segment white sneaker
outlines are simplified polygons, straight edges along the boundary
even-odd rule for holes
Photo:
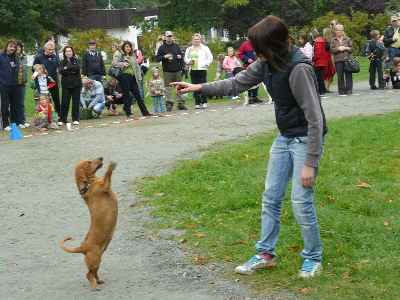
[[[201,107],[201,105],[195,105],[195,109],[200,109]]]
[[[20,124],[17,126],[21,129],[25,129],[26,128],[24,124]]]
[[[208,106],[208,104],[207,103],[203,103],[202,106],[202,108],[207,108]]]
[[[9,131],[7,132],[11,131],[11,127],[9,126],[8,126],[4,128],[4,131]]]
[[[322,266],[321,262],[309,259],[305,259],[303,263],[302,267],[299,273],[299,277],[305,279],[314,277],[318,275],[322,272]]]
[[[79,121],[73,121],[73,123],[72,124],[76,126],[78,126],[80,124]]]
[[[238,100],[240,97],[238,96],[234,96],[230,99],[234,100]]]
[[[63,122],[57,122],[58,127],[59,126],[62,126],[63,124]]]
[[[25,128],[29,128],[30,126],[30,124],[26,122],[25,125],[24,123]]]

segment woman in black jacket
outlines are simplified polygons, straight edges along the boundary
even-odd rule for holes
[[[61,73],[62,77],[61,81],[62,89],[61,119],[61,123],[67,123],[70,103],[72,97],[72,119],[74,125],[79,125],[80,115],[79,111],[80,103],[80,95],[82,86],[80,70],[80,66],[74,50],[71,46],[66,46],[63,51],[63,59],[61,62]]]

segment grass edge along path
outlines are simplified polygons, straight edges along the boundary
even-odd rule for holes
[[[329,122],[330,131],[326,139],[325,150],[316,187],[316,204],[324,248],[324,272],[320,277],[307,281],[298,279],[297,274],[301,264],[300,252],[303,246],[299,228],[293,217],[287,192],[282,213],[280,239],[276,250],[280,261],[274,270],[261,271],[254,275],[240,278],[260,294],[289,290],[308,299],[400,299],[400,288],[398,284],[400,256],[400,221],[398,217],[400,206],[400,184],[398,180],[400,173],[400,112],[370,117],[354,117]],[[254,252],[254,244],[259,235],[261,196],[263,190],[269,149],[275,134],[263,134],[247,140],[216,146],[203,155],[201,159],[181,162],[169,173],[160,177],[148,178],[140,183],[142,194],[153,208],[157,228],[175,228],[185,230],[184,242],[196,255],[192,261],[202,264],[211,261],[223,261],[238,264],[248,259]],[[227,276],[234,276],[232,269],[227,270]]]

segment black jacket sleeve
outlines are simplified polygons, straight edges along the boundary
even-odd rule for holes
[[[383,40],[385,47],[390,47],[390,46],[394,41],[393,42],[394,31],[393,27],[390,27],[386,29],[384,33],[384,38]]]
[[[87,53],[85,53],[82,58],[82,73],[83,75],[87,76]]]
[[[163,59],[165,54],[164,45],[161,45],[158,50],[156,57],[156,61],[158,62],[162,62]]]

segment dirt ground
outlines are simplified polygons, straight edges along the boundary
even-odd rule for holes
[[[80,129],[72,132],[63,131],[42,136],[27,137],[17,142],[10,142],[4,135],[0,140],[0,184],[1,188],[0,213],[1,238],[0,257],[0,299],[172,299],[256,299],[247,288],[238,282],[225,279],[221,274],[234,271],[228,266],[196,266],[191,264],[190,257],[173,241],[152,236],[143,226],[149,219],[148,209],[129,205],[136,204],[133,182],[138,178],[162,174],[169,170],[177,160],[198,157],[201,151],[216,142],[233,140],[273,129],[274,125],[273,105],[244,106],[233,104],[228,106],[215,106],[203,111],[174,112],[172,116],[115,124],[113,119],[105,119],[92,123],[82,123]],[[81,159],[95,158],[103,155],[106,163],[112,160],[118,163],[113,180],[113,190],[118,193],[120,213],[117,231],[103,260],[100,275],[106,282],[99,291],[91,291],[85,276],[86,270],[81,254],[66,254],[58,246],[59,240],[71,234],[75,240],[68,245],[76,245],[83,239],[89,224],[88,210],[76,189],[73,179],[73,166]],[[400,93],[392,90],[371,92],[364,87],[351,97],[338,97],[333,94],[322,101],[328,119],[361,114],[378,114],[400,109]],[[271,297],[261,297],[258,299],[286,299],[295,297],[285,293]]]

